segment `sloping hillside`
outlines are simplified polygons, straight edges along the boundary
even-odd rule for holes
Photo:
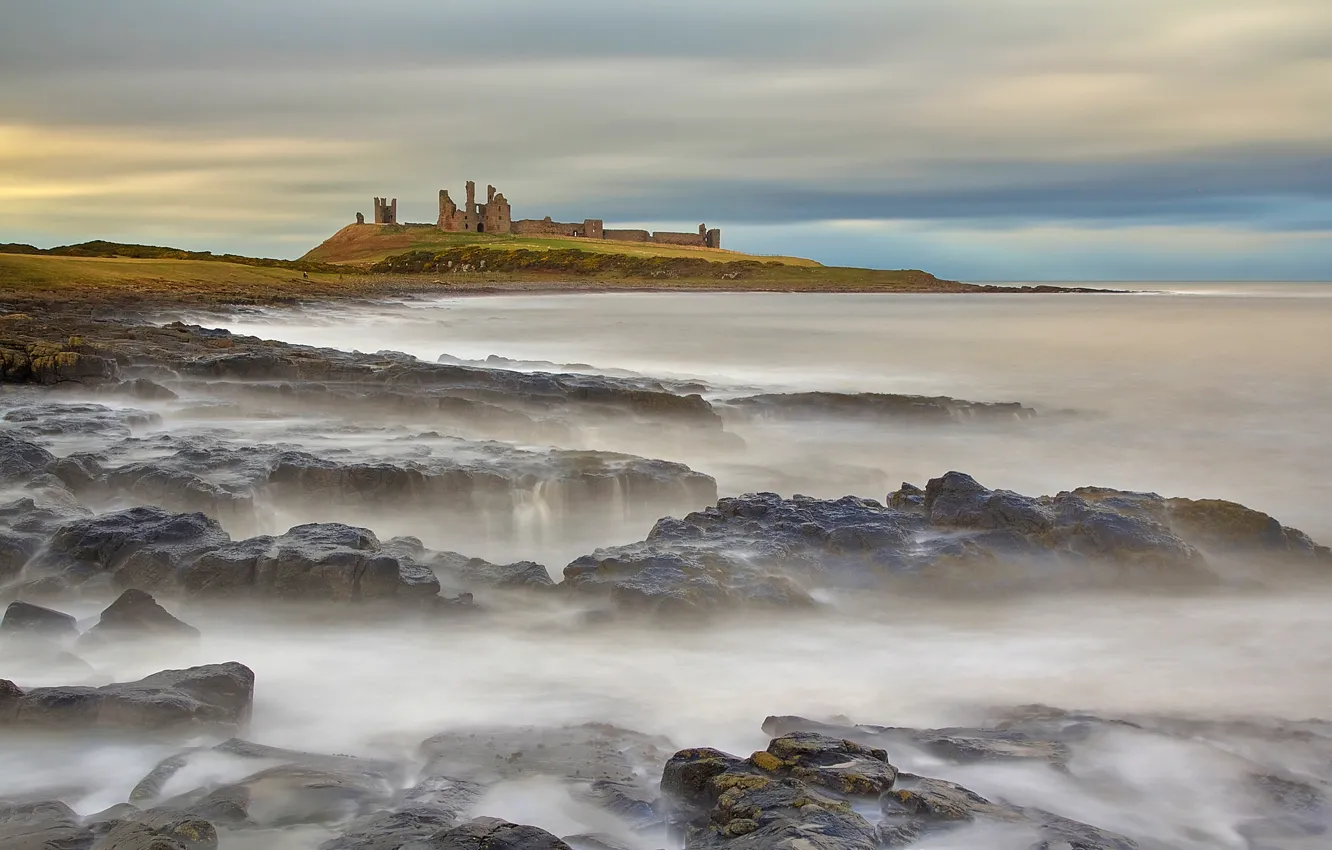
[[[343,264],[362,264],[378,262],[392,256],[419,251],[440,252],[467,246],[482,246],[492,249],[524,249],[533,250],[570,249],[595,253],[647,257],[695,258],[716,262],[732,262],[742,260],[776,261],[789,265],[815,267],[819,264],[811,260],[789,257],[762,257],[721,249],[700,248],[567,237],[537,237],[467,233],[445,233],[429,225],[396,225],[353,224],[345,227],[301,258],[306,261]]]

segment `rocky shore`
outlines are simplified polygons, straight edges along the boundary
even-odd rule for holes
[[[723,496],[707,471],[640,452],[641,447],[707,446],[720,453],[744,451],[738,423],[835,419],[936,428],[1021,427],[1041,414],[1025,404],[886,394],[747,392],[614,370],[352,352],[279,343],[184,323],[76,310],[0,315],[0,598],[0,737],[114,735],[128,747],[178,747],[102,812],[75,808],[91,791],[32,784],[28,797],[0,802],[0,848],[94,850],[315,846],[325,850],[652,850],[659,847],[802,850],[972,846],[1130,850],[1185,846],[1142,821],[1132,836],[992,790],[1034,776],[1114,800],[1117,778],[1084,769],[1114,747],[1199,747],[1242,779],[1243,798],[1228,809],[1242,848],[1316,848],[1332,825],[1332,725],[1263,718],[1241,722],[1083,712],[1045,706],[996,707],[970,727],[920,728],[893,725],[893,717],[754,718],[769,743],[747,756],[608,723],[447,727],[393,757],[308,752],[245,739],[267,687],[245,657],[110,682],[96,661],[197,643],[208,627],[190,620],[246,615],[402,625],[423,630],[486,619],[495,610],[569,611],[575,628],[686,629],[740,614],[817,622],[846,598],[1047,594],[1072,588],[1153,593],[1210,591],[1332,571],[1332,553],[1302,532],[1244,505],[1090,486],[1039,497],[992,488],[957,470],[886,493],[827,499],[769,493]],[[604,832],[564,834],[477,813],[497,787],[537,778],[604,822]],[[554,551],[590,540],[603,542],[561,562],[479,555],[470,545]],[[33,685],[23,677],[37,668],[66,683]],[[1302,770],[1290,768],[1289,750],[1303,751]],[[303,844],[278,844],[300,828]]]

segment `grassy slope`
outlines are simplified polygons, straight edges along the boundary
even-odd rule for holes
[[[264,302],[311,297],[321,295],[354,294],[364,290],[367,282],[350,275],[310,273],[308,280],[292,270],[249,266],[217,261],[158,259],[94,258],[40,255],[0,254],[0,295],[90,297],[146,297]]]
[[[301,258],[305,260],[333,263],[362,264],[371,263],[396,255],[418,250],[442,251],[460,246],[479,245],[495,249],[572,249],[593,252],[655,257],[694,257],[716,262],[756,259],[766,262],[775,261],[791,265],[817,267],[817,263],[811,260],[791,257],[760,257],[726,250],[566,237],[539,237],[466,233],[446,233],[427,225],[405,225],[393,226],[352,224],[345,227]]]

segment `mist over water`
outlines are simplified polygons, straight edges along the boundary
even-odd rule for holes
[[[1035,419],[971,422],[952,427],[829,416],[805,419],[728,419],[726,429],[744,441],[716,445],[668,429],[654,436],[591,425],[568,434],[560,449],[621,451],[681,463],[716,478],[721,497],[763,490],[828,498],[855,495],[881,500],[902,481],[920,484],[956,469],[987,485],[1037,496],[1088,485],[1242,502],[1326,543],[1332,539],[1332,381],[1332,285],[1189,286],[1142,295],[971,297],[915,295],[649,294],[466,297],[237,313],[224,323],[232,332],[351,351],[396,350],[423,359],[508,357],[512,369],[634,373],[667,381],[700,382],[709,401],[772,392],[906,393],[1035,407]],[[370,622],[336,612],[182,602],[171,610],[203,631],[200,643],[154,642],[86,655],[96,681],[128,681],[162,669],[238,659],[254,669],[258,684],[249,739],[274,746],[420,762],[417,745],[440,731],[486,726],[610,723],[664,738],[670,748],[712,746],[743,756],[766,745],[765,716],[786,715],[925,728],[977,722],[995,708],[1038,703],[1115,715],[1165,715],[1218,720],[1251,716],[1297,718],[1332,716],[1332,584],[1323,576],[1273,574],[1270,579],[1200,591],[1075,591],[1007,596],[828,594],[818,612],[740,612],[684,628],[644,621],[589,624],[574,606],[495,595],[483,616],[444,624]],[[896,766],[1128,835],[1147,848],[1252,848],[1236,828],[1251,812],[1244,781],[1257,767],[1320,777],[1328,768],[1300,747],[1259,738],[1167,737],[1127,727],[1092,736],[1061,773],[1043,764],[951,764],[911,747],[889,750]],[[599,547],[641,540],[665,509],[618,490],[605,510],[578,511],[571,495],[534,483],[480,517],[306,499],[262,504],[255,521],[221,520],[231,534],[278,533],[299,522],[338,520],[492,560],[533,559],[559,578],[565,563]],[[236,443],[277,443],[399,460],[479,451],[402,414],[287,410],[260,417],[184,396],[178,401],[132,405],[161,413],[165,432],[223,428]],[[61,797],[85,815],[117,803],[176,744],[89,737],[35,737],[0,750],[0,799]],[[629,833],[552,781],[493,786],[474,811],[567,834],[603,830],[642,850],[669,845],[665,835]],[[223,835],[223,848],[314,848],[337,830],[305,827]],[[939,848],[1031,846],[1022,830],[976,827],[918,845]],[[171,793],[230,777],[235,765],[204,763],[172,779]],[[33,662],[0,672],[23,685],[69,684],[69,676]],[[53,435],[47,444],[58,455],[90,447],[86,435]],[[552,449],[534,440],[499,440],[539,458]],[[94,619],[103,606],[91,601],[64,609]],[[671,512],[703,508],[680,493]]]
[[[1321,539],[1332,536],[1332,455],[1325,439],[1332,430],[1332,385],[1325,370],[1332,356],[1332,284],[1188,284],[1170,283],[1138,295],[985,297],[770,294],[629,294],[456,298],[354,309],[343,305],[297,314],[247,315],[227,323],[233,331],[307,344],[365,351],[398,350],[432,361],[442,354],[481,361],[490,355],[705,380],[716,393],[826,391],[944,395],[976,401],[1019,401],[1043,415],[1020,429],[907,429],[897,432],[850,422],[766,425],[745,432],[745,454],[701,457],[685,447],[662,447],[657,456],[677,458],[717,477],[724,494],[765,489],[833,498],[850,493],[878,498],[905,479],[919,484],[951,468],[966,471],[988,486],[1048,494],[1089,484],[1200,498],[1228,498],[1262,510]]]

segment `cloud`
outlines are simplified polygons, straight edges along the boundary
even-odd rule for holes
[[[1259,232],[1325,230],[1332,188],[1332,9],[1324,0],[1120,0],[985,0],[792,0],[788,2],[670,0],[441,4],[434,0],[279,0],[194,4],[163,0],[45,0],[8,10],[0,46],[0,228],[52,242],[131,231],[167,239],[224,239],[239,249],[285,251],[350,219],[374,195],[397,195],[406,219],[432,220],[435,191],[471,178],[501,186],[520,215],[597,216],[621,222],[719,224],[734,234],[801,223],[813,234],[835,219],[907,221],[948,233],[1068,225],[1076,229],[1197,226]]]

